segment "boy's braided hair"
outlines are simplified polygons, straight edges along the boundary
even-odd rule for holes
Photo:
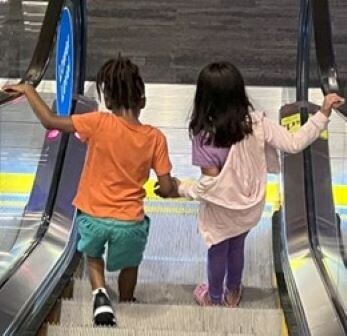
[[[131,62],[130,59],[123,57],[120,54],[117,59],[110,59],[102,66],[97,75],[96,83],[99,100],[101,97],[101,93],[103,93],[105,98],[105,102],[108,102],[108,108],[117,109],[133,109],[138,108],[139,104],[144,97],[145,92],[143,79],[141,77],[139,71],[138,66]]]

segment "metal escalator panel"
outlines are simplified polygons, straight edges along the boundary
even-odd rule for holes
[[[323,134],[320,139],[312,148],[312,178],[313,194],[311,235],[313,247],[319,267],[346,334],[347,331],[347,294],[346,251],[344,243],[346,239],[346,188],[346,164],[347,146],[346,129],[347,103],[339,109],[340,115],[334,115],[329,126],[329,134]],[[345,81],[340,76],[337,65],[345,61],[345,54],[334,48],[333,33],[338,27],[343,30],[344,22],[338,18],[338,6],[326,0],[319,1],[315,0],[312,3],[312,14],[314,25],[316,53],[321,87],[324,94],[336,92],[345,97],[346,92]]]
[[[325,228],[318,227],[318,231],[321,249],[324,257],[324,262],[331,276],[333,285],[338,299],[346,317],[347,315],[347,120],[337,115],[336,122],[336,130],[330,131],[330,139],[329,144],[332,175],[334,201],[336,216],[336,237],[333,237],[327,241],[323,238],[325,235]],[[330,253],[332,249],[333,254]]]
[[[74,260],[76,233],[73,223],[74,210],[71,205],[71,198],[78,180],[71,172],[82,166],[81,162],[73,166],[68,174],[64,173],[64,165],[69,156],[65,154],[77,139],[53,130],[46,132],[38,122],[25,98],[0,92],[0,199],[0,261],[0,335],[24,335],[35,334],[44,317],[43,313],[54,301],[53,296],[60,291],[65,274]],[[35,86],[48,106],[58,107],[60,113],[66,115],[73,111],[89,109],[79,99],[78,94],[83,94],[85,66],[85,13],[83,0],[69,1],[57,0],[48,2],[41,30],[37,29],[35,52],[27,60],[26,65],[30,62],[25,72],[19,72],[22,82],[28,82]],[[58,96],[58,103],[54,103],[56,96],[56,81],[41,81],[44,77],[51,79],[56,67],[59,72],[57,92],[64,90],[64,94]],[[41,1],[21,1],[23,5],[34,3],[34,7],[47,2]],[[74,178],[75,183],[60,183],[64,176]],[[50,61],[50,57],[56,53],[57,65]],[[55,52],[54,41],[57,41],[57,51]],[[64,104],[71,99],[71,104]],[[59,21],[65,23],[58,26]],[[55,39],[57,31],[59,36]]]
[[[9,278],[19,264],[27,257],[43,235],[49,222],[60,172],[61,162],[68,139],[67,135],[63,135],[56,131],[46,132],[37,120],[25,97],[18,97],[0,91],[0,289]],[[37,87],[43,77],[54,80],[55,62],[49,62],[51,55],[55,53],[54,45],[55,37],[63,5],[67,6],[73,14],[72,26],[76,36],[77,45],[72,54],[77,60],[71,68],[71,76],[75,81],[75,93],[80,92],[84,78],[84,33],[81,27],[83,19],[82,2],[64,1],[8,1],[0,3],[0,33],[3,45],[1,52],[6,51],[0,65],[1,76],[0,87],[9,82],[29,82]],[[42,83],[37,89],[49,107],[53,105],[55,97],[55,81]]]
[[[25,219],[24,213],[24,209],[29,197],[33,176],[40,162],[40,154],[42,145],[43,133],[42,129],[37,123],[33,123],[32,113],[28,113],[29,107],[25,101],[23,99],[5,104],[0,107],[0,279],[4,279],[8,272],[14,265],[25,253],[35,240],[36,234],[39,228],[42,214],[38,213]]]
[[[339,314],[346,327],[347,298],[347,277],[346,244],[347,232],[346,203],[346,190],[347,178],[346,174],[347,142],[347,123],[345,119],[338,115],[334,115],[330,124],[329,131],[329,135],[323,132],[321,141],[317,142],[312,148],[312,162],[313,170],[312,175],[314,188],[315,216],[315,226],[312,231],[313,240],[319,261],[322,270],[331,293],[332,299]]]
[[[283,186],[283,199],[281,239],[282,242],[279,247],[280,260],[294,315],[299,335],[313,335],[317,336],[334,335],[344,335],[340,325],[336,318],[336,312],[330,298],[315,259],[315,255],[312,249],[309,229],[312,213],[311,208],[307,201],[307,183],[304,169],[307,163],[307,156],[311,153],[309,148],[304,153],[290,154],[284,154],[282,158]],[[281,109],[281,122],[283,126],[288,119],[299,118],[317,110],[317,105],[301,102],[288,105]]]
[[[50,189],[54,176],[54,168],[56,164],[59,152],[61,136],[50,132],[46,133],[33,114],[27,101],[23,97],[0,106],[0,285],[9,277],[12,269],[30,250],[39,238],[44,227],[47,204],[49,200]],[[55,95],[42,93],[44,98],[48,105],[52,105]]]
[[[60,134],[55,131],[46,132],[38,121],[25,97],[15,97],[0,91],[0,290],[11,277],[20,265],[32,252],[42,237],[47,228],[59,176],[59,167],[67,140],[67,136]],[[53,51],[53,43],[63,1],[52,2],[42,1],[11,1],[0,3],[0,30],[3,46],[2,51],[7,50],[0,65],[1,74],[4,78],[0,80],[0,87],[9,82],[30,81],[34,86],[38,85],[43,75],[51,78],[55,71],[55,66],[53,62],[49,63],[49,57]],[[49,107],[52,106],[55,98],[55,82],[44,82],[37,89]],[[20,36],[21,43],[16,43]],[[5,321],[2,315],[1,322]]]

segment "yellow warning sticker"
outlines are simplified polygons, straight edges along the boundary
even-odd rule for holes
[[[281,119],[281,125],[287,128],[288,130],[289,131],[293,133],[299,130],[301,126],[301,122],[300,113],[295,113],[295,114],[285,117]],[[324,140],[328,140],[328,130],[321,131],[320,138]]]
[[[300,113],[295,113],[295,114],[285,117],[281,119],[281,125],[285,127],[291,132],[295,132],[299,130],[301,126],[301,122]]]
[[[328,130],[325,130],[321,132],[320,137],[320,138],[324,140],[328,140]]]

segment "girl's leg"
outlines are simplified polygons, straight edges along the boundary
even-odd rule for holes
[[[226,282],[226,288],[230,291],[235,290],[239,290],[241,286],[242,275],[244,267],[244,245],[245,239],[248,233],[248,231],[236,237],[230,238],[228,241],[229,248],[228,251],[227,273]]]
[[[222,242],[212,246],[208,251],[208,290],[211,301],[215,304],[218,304],[222,303],[223,295],[223,291],[224,281],[226,270],[226,266],[228,254],[228,240]]]
[[[99,258],[87,257],[88,271],[91,284],[93,290],[100,288],[105,288],[105,278],[104,271],[105,269],[104,262],[103,258]]]
[[[134,295],[134,291],[137,283],[138,271],[138,267],[131,267],[123,269],[122,269],[119,275],[118,281],[119,293],[119,299],[121,302],[128,301],[135,301]]]

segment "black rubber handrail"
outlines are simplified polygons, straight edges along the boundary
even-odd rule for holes
[[[309,0],[302,0],[300,4],[299,23],[298,35],[297,52],[296,77],[296,100],[308,102],[308,96],[310,57],[311,30],[312,24],[312,19],[310,14],[311,8]]]
[[[50,0],[48,4],[40,33],[37,42],[32,58],[23,78],[20,81],[20,83],[29,83],[36,87],[40,82],[47,69],[55,40],[57,27],[60,19],[61,11],[65,3],[65,0]],[[6,103],[19,97],[21,94],[10,94],[0,90],[0,105]]]
[[[337,93],[343,97],[346,93],[345,88],[342,87],[335,59],[335,55],[332,36],[332,32],[329,5],[328,0],[311,0],[313,25],[314,26],[315,48],[321,86],[322,90],[325,95],[329,93]],[[347,117],[347,103],[338,109],[340,113]]]

